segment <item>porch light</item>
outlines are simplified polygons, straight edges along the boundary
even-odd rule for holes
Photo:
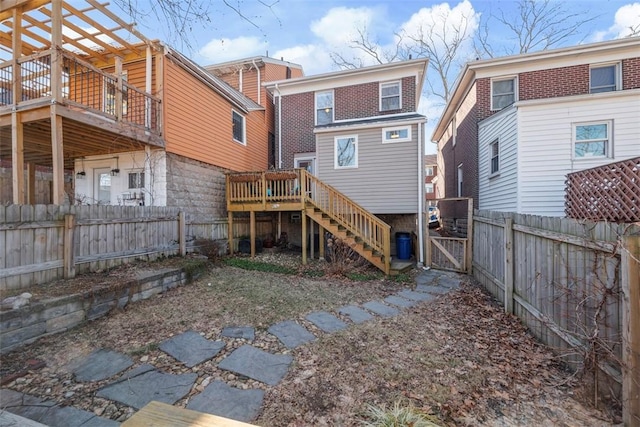
[[[76,179],[85,179],[86,175],[85,169],[84,166],[84,158],[81,159],[82,165],[82,169],[76,173]]]
[[[111,176],[115,177],[119,176],[120,171],[119,166],[119,158],[117,157],[115,157],[116,161],[116,168],[112,169],[111,172]]]

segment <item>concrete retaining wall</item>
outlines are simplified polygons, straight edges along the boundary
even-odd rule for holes
[[[98,319],[116,308],[121,309],[130,303],[145,299],[175,287],[186,284],[189,280],[188,274],[181,269],[165,269],[140,273],[136,279],[119,286],[115,289],[107,289],[98,294],[88,291],[81,293],[39,301],[20,308],[0,312],[0,353],[4,354],[22,345],[31,343],[42,337],[52,334],[63,332],[89,321]]]

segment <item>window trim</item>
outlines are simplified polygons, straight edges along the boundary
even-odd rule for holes
[[[435,185],[431,182],[427,182],[429,183],[425,183],[425,194],[431,194],[435,193]]]
[[[411,124],[406,126],[401,126],[382,128],[382,143],[385,144],[404,142],[412,141],[412,128]],[[400,131],[407,130],[407,137],[387,138],[387,132]]]
[[[581,161],[587,161],[593,159],[602,159],[613,158],[613,120],[600,120],[598,121],[577,122],[571,123],[572,129],[572,141],[571,146],[572,154],[571,156],[572,160]],[[576,156],[576,145],[577,141],[576,136],[577,127],[581,126],[600,125],[603,124],[607,126],[607,132],[605,148],[605,154],[602,156],[598,155],[598,156],[591,155],[587,156]],[[584,140],[580,142],[582,143],[590,141],[596,141],[594,140]]]
[[[342,135],[334,137],[334,169],[354,169],[358,168],[358,135]],[[354,165],[342,166],[338,164],[338,140],[349,139],[354,138],[355,154]]]
[[[593,64],[590,64],[589,71],[589,93],[596,93],[613,92],[621,90],[622,75],[621,71],[622,69],[620,60],[613,62],[609,62]],[[591,72],[593,69],[610,67],[614,65],[614,76],[615,80],[614,84],[615,88],[611,91],[595,92],[592,91],[591,77]]]
[[[514,100],[513,98],[513,103],[509,104],[510,105],[518,101],[518,75],[510,75],[508,76],[502,76],[494,78],[491,78],[490,83],[490,111],[499,111],[509,106],[507,106],[500,108],[494,107],[494,93],[493,89],[494,85],[494,82],[498,82],[502,81],[513,80],[514,84],[513,94]]]
[[[402,108],[402,80],[398,80],[394,81],[380,82],[379,85],[379,111],[382,112],[401,110]],[[393,95],[393,97],[398,97],[398,108],[390,109],[383,109],[383,98],[382,92],[383,86],[388,86],[391,85],[398,85],[398,95]],[[391,98],[391,96],[386,96],[385,98]]]
[[[327,90],[319,91],[314,92],[314,122],[315,126],[330,124],[335,122],[335,92],[332,88],[331,90]],[[331,119],[329,123],[318,124],[318,94],[331,93]]]
[[[246,138],[246,119],[244,115],[234,109],[232,109],[232,137],[233,141],[246,146],[247,145]],[[236,139],[233,129],[234,118],[234,114],[239,116],[242,120],[242,141]]]
[[[137,189],[145,189],[145,170],[135,170],[135,169],[128,172],[127,180],[127,184],[128,190]],[[131,187],[131,180],[134,176],[136,186]]]
[[[435,167],[433,166],[425,166],[425,176],[435,176]],[[431,173],[428,173],[429,169],[431,170]]]
[[[499,138],[497,138],[488,144],[489,149],[488,156],[489,158],[489,178],[494,177],[500,174],[500,145]],[[495,170],[493,170],[494,164],[494,158],[496,161],[497,165]],[[497,147],[497,151],[494,156],[494,147]]]

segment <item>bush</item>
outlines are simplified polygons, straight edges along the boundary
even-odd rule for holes
[[[198,239],[194,241],[194,245],[197,251],[202,255],[206,256],[210,261],[215,262],[220,259],[222,247],[220,243],[214,240],[210,239]]]
[[[326,270],[328,274],[339,275],[345,276],[350,272],[368,265],[368,261],[362,257],[349,245],[340,239],[334,236],[329,234],[327,241],[326,261],[328,262]]]
[[[399,402],[395,402],[391,409],[387,409],[384,405],[380,407],[368,406],[366,416],[370,421],[363,421],[363,426],[370,427],[438,427],[438,425],[429,420],[427,415],[421,412],[412,406],[401,406]]]

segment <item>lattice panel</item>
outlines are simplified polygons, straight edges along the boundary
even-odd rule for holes
[[[567,217],[578,219],[585,219],[597,221],[605,221],[621,223],[640,222],[640,156],[632,159],[568,174],[566,182],[565,201],[565,213]]]

